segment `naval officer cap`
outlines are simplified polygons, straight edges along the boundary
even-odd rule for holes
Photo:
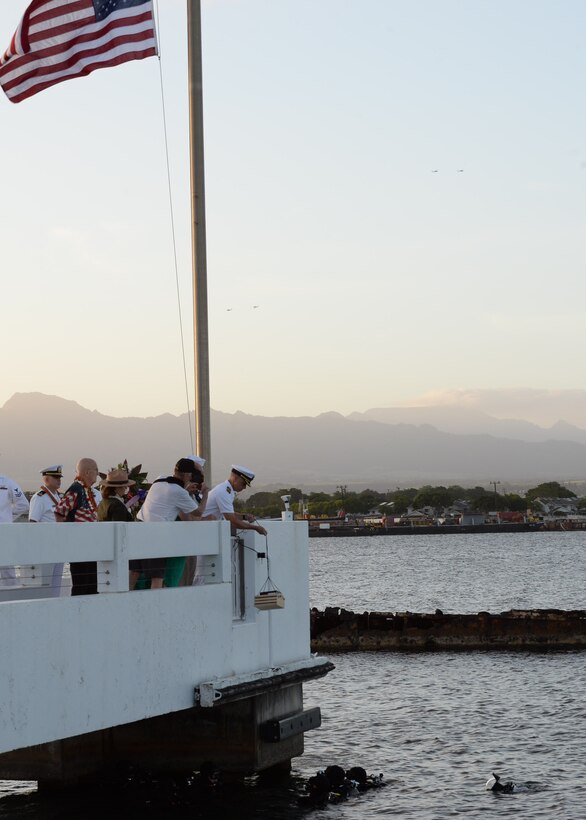
[[[63,465],[55,465],[48,467],[44,468],[40,471],[41,475],[46,476],[50,476],[60,478],[62,478],[62,473]]]
[[[232,465],[231,469],[234,473],[242,478],[249,487],[256,474],[249,469],[239,465]]]
[[[205,467],[206,460],[197,455],[191,455],[187,457],[192,461],[193,461],[199,470],[203,470],[204,465]]]

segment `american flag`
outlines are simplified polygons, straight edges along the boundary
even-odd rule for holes
[[[10,100],[17,103],[53,85],[69,79],[84,76],[99,68],[116,66],[125,62],[156,55],[157,49],[152,0],[32,0],[26,11],[6,51],[0,58],[0,84]]]

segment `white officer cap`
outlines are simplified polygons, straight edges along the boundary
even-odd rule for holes
[[[202,470],[206,462],[206,460],[202,458],[197,455],[192,455],[185,457],[191,460]]]
[[[53,465],[40,470],[41,475],[45,476],[45,475],[62,478],[62,473],[63,465]]]
[[[256,474],[249,469],[239,465],[232,465],[231,470],[242,478],[249,487]]]

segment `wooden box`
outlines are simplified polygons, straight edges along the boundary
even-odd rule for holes
[[[260,610],[277,609],[284,608],[285,604],[285,599],[282,593],[277,590],[270,590],[272,591],[262,592],[256,595],[254,601],[255,607]]]

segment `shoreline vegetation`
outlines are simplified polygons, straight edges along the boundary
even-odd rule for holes
[[[333,493],[317,492],[304,493],[300,488],[285,488],[272,492],[258,492],[236,502],[239,510],[263,518],[279,517],[283,508],[283,497],[287,496],[296,520],[308,520],[310,535],[365,535],[381,533],[393,534],[450,532],[537,531],[586,529],[586,497],[580,497],[557,481],[544,482],[528,489],[524,494],[498,492],[499,481],[492,481],[490,489],[480,486],[465,488],[459,485],[388,489],[386,493],[368,489],[358,492],[348,490],[346,485],[338,485]]]

